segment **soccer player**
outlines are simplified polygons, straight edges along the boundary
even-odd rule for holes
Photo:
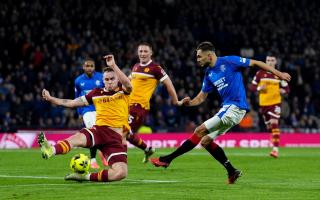
[[[41,147],[41,150],[43,158],[47,159],[55,155],[68,153],[73,147],[83,147],[87,148],[98,147],[107,159],[109,165],[109,169],[104,169],[97,173],[90,173],[86,175],[74,173],[65,176],[65,180],[73,180],[82,181],[86,180],[91,181],[101,181],[105,182],[110,181],[117,181],[123,179],[127,176],[127,150],[125,136],[130,128],[128,123],[129,109],[129,96],[132,90],[132,86],[127,76],[119,69],[114,60],[113,55],[108,55],[104,57],[109,68],[105,69],[103,74],[104,88],[97,88],[85,95],[72,100],[70,99],[61,99],[51,96],[49,92],[44,89],[42,93],[43,98],[53,104],[71,108],[85,106],[92,104],[95,106],[97,115],[96,118],[96,124],[91,128],[84,128],[77,132],[73,135],[64,140],[59,142],[53,146],[49,144],[43,133],[40,133],[38,137],[38,142]]]
[[[84,73],[78,76],[75,80],[75,97],[77,98],[84,95],[88,94],[89,92],[95,88],[102,88],[104,87],[103,82],[103,76],[100,72],[96,72],[95,69],[95,64],[93,60],[88,58],[84,61],[83,66]],[[87,105],[89,106],[81,107],[77,108],[78,113],[79,115],[83,120],[84,124],[86,128],[90,128],[94,126],[95,124],[96,118],[96,114],[95,107],[92,105]],[[91,168],[97,169],[101,167],[97,164],[96,158],[97,148],[93,147],[94,148],[90,148]],[[108,165],[106,160],[102,154],[103,153],[99,152],[99,155],[101,159],[104,166]]]
[[[228,175],[228,183],[233,184],[241,176],[242,172],[234,167],[228,159],[221,147],[213,141],[218,137],[218,136],[225,133],[231,128],[239,123],[249,109],[246,100],[246,94],[241,72],[242,69],[251,66],[257,66],[265,70],[272,72],[280,78],[289,81],[291,78],[289,74],[281,72],[271,67],[260,61],[234,56],[216,57],[215,50],[213,44],[209,42],[203,42],[198,45],[196,52],[197,62],[200,67],[206,67],[202,88],[198,95],[191,100],[189,96],[181,100],[184,105],[189,106],[196,106],[202,103],[207,97],[209,92],[213,91],[215,89],[217,90],[222,100],[222,106],[218,113],[203,123],[195,129],[194,134],[172,153],[168,155],[150,159],[152,163],[157,167],[168,167],[173,160],[179,156],[193,149],[200,142],[203,147],[220,163],[226,168]]]
[[[174,105],[178,105],[178,100],[176,92],[171,80],[162,67],[157,63],[152,60],[153,51],[151,45],[147,43],[139,43],[137,52],[138,50],[139,63],[137,63],[133,66],[131,75],[130,76],[133,90],[130,96],[130,101],[129,122],[132,132],[128,134],[127,139],[130,143],[145,151],[145,155],[143,159],[143,163],[148,162],[150,156],[154,153],[154,149],[151,147],[147,147],[146,143],[136,134],[138,130],[143,124],[149,112],[150,108],[150,100],[153,93],[159,83],[163,83],[167,90],[171,98]]]
[[[280,139],[280,135],[279,122],[281,111],[281,94],[289,93],[289,87],[288,83],[284,80],[280,80],[279,76],[272,74],[270,71],[258,70],[253,80],[251,89],[258,91],[259,95],[259,100],[260,112],[262,115],[268,131],[271,133],[272,139],[271,139],[273,146],[272,150],[269,155],[277,159],[279,155],[279,150],[278,150]],[[266,58],[266,64],[275,69],[277,62],[277,57],[273,54],[269,54]]]

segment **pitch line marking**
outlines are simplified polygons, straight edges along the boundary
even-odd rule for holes
[[[181,181],[173,180],[147,180],[139,179],[141,180],[135,179],[126,179],[120,182],[115,182],[118,183],[127,183],[131,184],[140,183],[177,183]],[[63,177],[57,177],[39,176],[25,176],[7,175],[0,175],[0,178],[12,178],[31,179],[39,179],[58,180],[64,180]],[[32,186],[39,185],[71,185],[69,184],[26,184],[22,185],[11,185],[14,186],[25,186],[34,185]],[[0,186],[0,188],[3,187],[11,187],[8,185],[3,185],[5,186]],[[93,182],[89,182],[87,183],[91,183]],[[96,184],[98,183],[93,183]]]

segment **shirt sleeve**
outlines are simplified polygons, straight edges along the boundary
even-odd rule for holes
[[[214,88],[214,86],[208,78],[207,76],[207,74],[204,78],[202,85],[202,89],[201,90],[206,93],[207,93],[211,92]]]
[[[85,95],[80,97],[82,101],[86,103],[86,105],[88,105],[93,104],[93,103],[92,99],[97,90],[95,89],[93,89],[93,90],[89,92],[89,93]]]
[[[156,66],[154,72],[154,74],[155,78],[161,82],[163,82],[167,77],[168,79],[168,76],[165,71],[161,66]]]
[[[250,59],[237,56],[227,56],[228,63],[229,62],[233,64],[232,66],[236,68],[245,67],[249,67],[250,61]]]
[[[78,87],[77,80],[76,81],[75,79],[74,84],[75,98],[79,97],[80,93],[80,88]]]

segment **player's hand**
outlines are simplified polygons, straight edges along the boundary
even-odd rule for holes
[[[279,78],[281,79],[289,82],[291,79],[291,77],[288,73],[282,72],[279,74]]]
[[[42,98],[47,101],[49,101],[51,97],[51,96],[48,90],[44,89],[42,91]]]
[[[191,98],[190,97],[186,97],[184,98],[181,100],[180,100],[182,104],[181,105],[189,106],[190,104]]]
[[[112,67],[113,67],[117,64],[115,64],[114,56],[112,54],[104,56],[104,58],[106,61],[107,66]]]
[[[266,88],[266,86],[267,85],[263,84],[259,86],[258,85],[257,90],[260,92],[264,92]]]

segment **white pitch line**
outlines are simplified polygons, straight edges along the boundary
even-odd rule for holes
[[[47,187],[48,186],[68,186],[66,185],[70,186],[70,184],[18,184],[16,185],[0,185],[0,188],[6,188],[21,187],[32,187],[43,186]]]
[[[131,182],[135,182],[139,183],[137,182],[142,183],[140,182],[145,183],[176,183],[180,181],[172,180],[140,180],[128,179],[124,179]]]
[[[63,177],[54,177],[38,176],[23,176],[7,175],[0,175],[0,177],[5,178],[15,178],[30,179],[63,179]]]
[[[63,180],[63,177],[56,177],[38,176],[24,176],[6,175],[0,175],[0,178],[12,178],[29,179],[41,179],[58,180]],[[132,184],[133,183],[176,183],[180,181],[172,180],[144,180],[130,179],[126,179],[123,181],[120,182],[128,183]],[[41,185],[70,185],[68,184],[38,184]],[[6,186],[0,186],[0,188],[2,187],[6,187],[9,185],[4,185]],[[14,186],[22,186],[20,185],[11,185]],[[36,184],[29,184],[32,185],[38,185]]]

